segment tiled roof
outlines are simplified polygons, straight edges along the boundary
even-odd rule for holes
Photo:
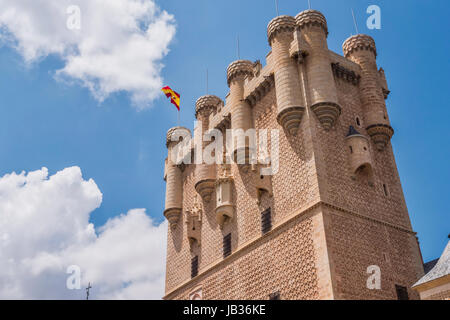
[[[429,271],[431,271],[432,270],[439,260],[439,258],[435,259],[424,264],[424,271],[426,275]]]
[[[348,131],[347,137],[355,135],[360,135],[360,133],[352,126],[349,127],[349,133]]]
[[[433,268],[420,279],[413,287],[416,286],[432,281],[450,274],[450,242],[449,242],[446,247],[442,255],[438,261]]]

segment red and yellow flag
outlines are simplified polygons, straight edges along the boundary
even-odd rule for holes
[[[180,94],[179,94],[173,90],[168,86],[167,86],[163,88],[162,89],[162,90],[166,96],[166,97],[171,99],[171,103],[175,105],[179,112],[180,110]]]

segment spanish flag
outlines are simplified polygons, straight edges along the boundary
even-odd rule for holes
[[[163,88],[162,89],[162,90],[166,96],[166,97],[171,99],[171,103],[175,105],[179,112],[180,110],[180,94],[179,94],[173,90],[168,86],[167,86]]]

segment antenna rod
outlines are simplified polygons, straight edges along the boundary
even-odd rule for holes
[[[308,0],[308,9],[311,9],[311,4],[310,0]]]
[[[354,12],[353,7],[352,10],[352,14],[355,27],[356,31],[356,34],[359,34],[358,27]]]
[[[206,69],[206,94],[209,94],[209,82],[208,69]]]
[[[240,47],[239,36],[237,36],[237,46],[238,60],[240,60]]]
[[[277,16],[279,16],[279,11],[278,0],[275,0],[275,3]]]

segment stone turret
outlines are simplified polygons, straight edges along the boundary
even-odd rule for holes
[[[183,186],[182,172],[180,167],[181,163],[179,158],[175,156],[173,150],[176,145],[186,137],[190,137],[190,131],[183,127],[174,127],[169,130],[167,134],[166,145],[168,149],[168,158],[166,159],[165,170],[166,189],[165,208],[164,215],[169,222],[172,229],[175,229],[181,216],[182,210]]]
[[[362,72],[360,82],[360,92],[364,110],[364,115],[367,132],[376,146],[378,150],[382,151],[389,142],[394,132],[391,126],[387,115],[385,101],[385,93],[380,83],[376,59],[377,53],[375,42],[371,37],[367,35],[360,34],[351,37],[344,42],[343,47],[345,57],[360,65]]]
[[[224,164],[220,166],[219,174],[218,178],[216,182],[216,216],[217,222],[222,229],[225,222],[233,219],[234,215],[233,188],[234,180],[231,174],[230,165]]]
[[[295,60],[290,55],[290,47],[293,40],[293,33],[296,27],[294,18],[290,16],[279,16],[270,21],[267,32],[269,44],[272,48],[272,53],[274,64],[274,73],[276,92],[277,108],[277,119],[279,124],[291,135],[296,135],[298,131],[303,115],[305,111],[304,100],[301,88],[297,64]]]
[[[206,164],[203,158],[202,163],[196,164],[195,173],[195,189],[206,202],[210,202],[212,193],[214,192],[216,176],[216,164]],[[206,148],[210,142],[203,139],[204,135],[209,131],[209,119],[211,114],[216,112],[218,106],[222,105],[223,101],[219,97],[212,95],[207,95],[199,98],[196,103],[196,117],[198,121],[201,121],[201,133],[203,137],[198,137],[201,138],[202,151]]]
[[[373,173],[373,168],[370,151],[369,142],[368,138],[361,134],[352,126],[350,126],[346,139],[348,149],[350,168],[353,179],[360,172],[366,172],[370,178]]]
[[[296,23],[297,27],[300,32],[301,45],[306,51],[306,62],[305,64],[311,109],[315,114],[326,131],[333,127],[341,113],[341,108],[338,102],[337,91],[334,79],[327,42],[328,29],[326,20],[321,12],[314,10],[307,10],[300,13],[296,16]]]
[[[253,62],[246,60],[237,60],[230,64],[227,69],[227,80],[230,90],[229,100],[231,105],[231,129],[236,130],[240,129],[244,131],[254,128],[252,112],[250,105],[244,100],[244,94],[245,78],[253,78]],[[240,164],[249,164],[249,155],[250,153],[248,141],[245,141],[245,146],[239,146],[237,142],[234,145],[234,150],[232,150],[233,156],[236,162]],[[246,137],[234,135],[233,140],[236,141]]]

